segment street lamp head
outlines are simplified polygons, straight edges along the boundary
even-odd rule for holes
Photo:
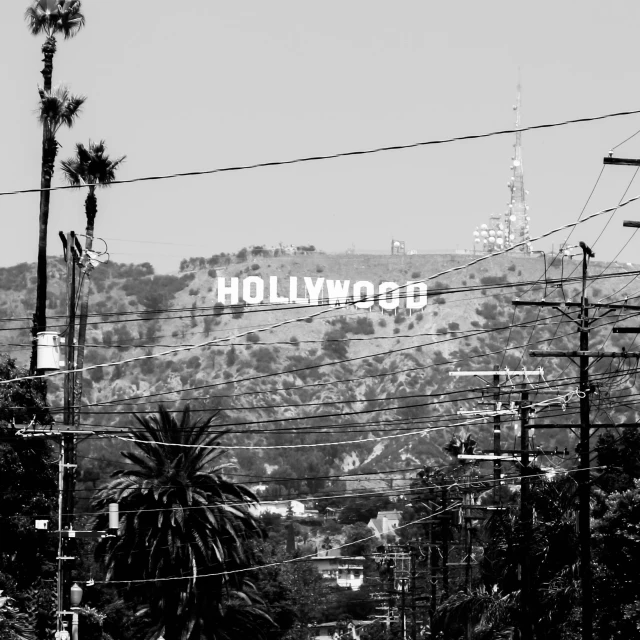
[[[70,600],[71,606],[75,607],[79,606],[82,600],[83,592],[82,588],[76,583],[74,583],[70,590]]]

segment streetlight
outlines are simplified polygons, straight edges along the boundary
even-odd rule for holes
[[[75,582],[70,589],[70,601],[72,612],[71,640],[78,640],[79,636],[79,618],[78,611],[83,595],[83,589]]]

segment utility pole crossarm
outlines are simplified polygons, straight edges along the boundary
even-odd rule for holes
[[[640,166],[640,159],[618,158],[610,156],[603,157],[603,164],[606,165],[632,166]]]
[[[625,358],[629,357],[634,358],[640,358],[640,351],[605,351],[573,350],[568,351],[562,350],[532,350],[528,353],[533,357],[588,357],[601,358],[605,357],[620,358]]]
[[[455,371],[449,372],[449,376],[454,377],[488,376],[496,375],[502,377],[512,377],[520,375],[531,376],[544,376],[543,371],[541,367],[532,371],[518,370],[505,370],[501,371],[497,370],[491,371]]]

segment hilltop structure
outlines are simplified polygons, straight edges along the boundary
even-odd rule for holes
[[[510,196],[504,215],[496,214],[491,215],[489,223],[481,225],[474,230],[474,242],[480,250],[491,252],[513,247],[519,245],[516,250],[526,254],[531,253],[530,232],[530,217],[528,213],[529,207],[526,203],[527,192],[524,186],[524,175],[522,155],[521,127],[521,86],[518,82],[516,103],[513,107],[515,114],[515,125],[516,133],[511,168],[511,175],[508,185]]]

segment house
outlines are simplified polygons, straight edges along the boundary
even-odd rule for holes
[[[317,570],[325,579],[333,581],[337,586],[357,590],[361,587],[364,581],[364,568],[365,558],[361,556],[351,557],[344,557],[333,555],[324,555],[311,558],[309,560]]]
[[[381,538],[384,535],[391,535],[395,537],[394,529],[399,526],[402,516],[401,512],[393,510],[391,511],[380,511],[376,518],[371,519],[368,524],[368,527],[373,530],[374,534],[377,538]]]
[[[359,640],[363,637],[362,633],[365,628],[373,624],[378,621],[363,620],[365,621],[353,620],[347,623],[335,622],[329,622],[317,624],[310,627],[311,635],[310,640]]]
[[[266,513],[278,514],[285,518],[288,514],[289,507],[290,505],[294,517],[303,517],[305,513],[305,506],[302,502],[294,500],[289,501],[263,501],[254,505],[251,510],[254,516],[259,516]]]

